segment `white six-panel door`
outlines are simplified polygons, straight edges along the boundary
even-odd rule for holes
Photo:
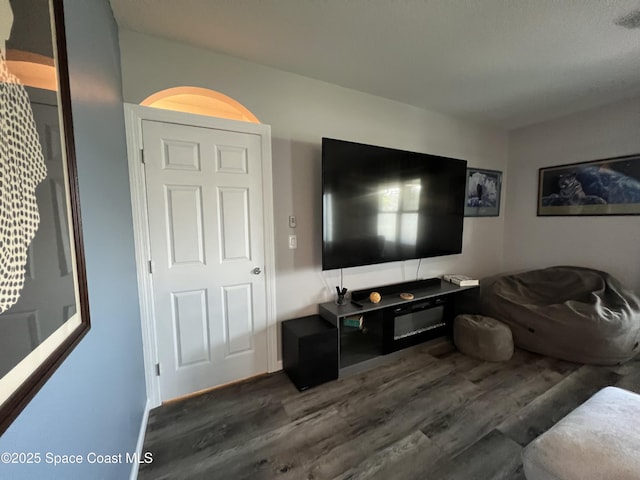
[[[142,129],[154,306],[157,352],[160,368],[160,394],[163,401],[267,371],[267,327],[265,297],[263,210],[261,140],[259,135],[155,121],[142,120]]]

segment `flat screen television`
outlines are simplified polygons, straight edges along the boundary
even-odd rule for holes
[[[323,236],[322,269],[326,270],[461,253],[466,182],[466,161],[450,158],[406,151],[327,138],[322,138]]]

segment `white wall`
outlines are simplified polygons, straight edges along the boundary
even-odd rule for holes
[[[238,59],[128,31],[120,31],[120,38],[125,102],[138,103],[151,94],[166,88],[185,85],[211,88],[234,98],[251,110],[261,121],[272,126],[274,191],[277,276],[277,311],[279,320],[317,312],[317,304],[331,299],[339,278],[339,271],[321,272],[321,137],[325,136],[464,159],[472,166],[507,171],[507,137],[504,132],[462,121],[436,113]],[[421,261],[420,278],[436,276],[445,272],[461,272],[480,276],[502,270],[503,217],[465,219],[463,254]],[[344,286],[353,289],[415,279],[418,260],[364,267],[344,269]],[[298,250],[288,250],[288,217],[291,213],[297,215]]]
[[[536,217],[538,168],[640,153],[640,97],[630,101],[621,102],[511,132],[509,140],[509,184],[507,190],[505,228],[505,270],[515,270],[542,267],[561,264],[586,266],[608,271],[638,292],[640,291],[640,216],[578,217]]]

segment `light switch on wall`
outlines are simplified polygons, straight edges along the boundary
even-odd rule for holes
[[[297,224],[296,217],[295,215],[291,215],[290,217],[289,215],[289,227],[292,228],[296,228]]]
[[[289,249],[296,249],[297,247],[297,236],[295,235],[289,235]]]

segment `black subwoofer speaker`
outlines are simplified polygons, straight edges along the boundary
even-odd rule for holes
[[[312,315],[282,322],[282,353],[284,370],[295,385],[301,391],[328,381],[338,379],[338,331],[336,327],[318,315]]]

